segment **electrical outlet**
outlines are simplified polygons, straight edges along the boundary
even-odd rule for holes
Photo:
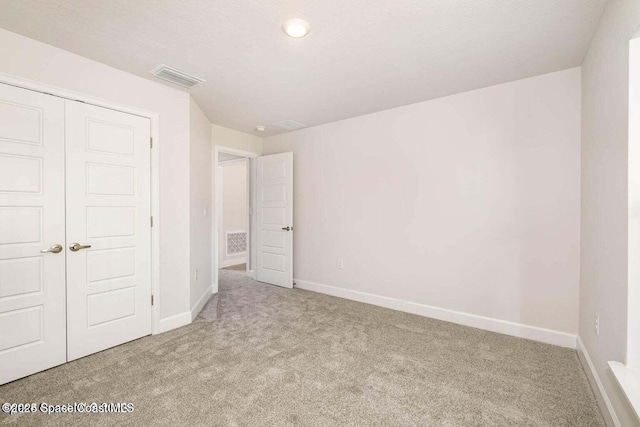
[[[195,275],[194,273],[195,280],[198,280],[198,269],[195,269]]]
[[[600,323],[599,316],[598,314],[595,314],[595,330],[596,336],[599,336]]]
[[[340,270],[341,269],[344,267],[343,262],[343,258],[339,258],[337,261],[337,266]]]

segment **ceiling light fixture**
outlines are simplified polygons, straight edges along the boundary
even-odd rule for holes
[[[264,132],[266,129],[266,127],[261,125],[257,126],[256,125],[256,130],[259,132]]]
[[[292,18],[285,21],[282,27],[286,34],[294,38],[300,38],[305,36],[309,33],[310,29],[310,24],[306,21],[302,19],[298,18]]]

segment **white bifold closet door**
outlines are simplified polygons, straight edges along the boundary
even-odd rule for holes
[[[0,83],[0,385],[54,366],[143,336],[151,333],[150,126],[150,119],[6,85]]]
[[[66,213],[67,243],[67,331],[68,361],[144,336],[151,333],[151,256],[150,165],[150,119],[72,101],[66,101]]]
[[[65,252],[64,100],[51,96],[6,85],[0,83],[0,384],[5,383],[65,362],[66,358],[65,296]]]

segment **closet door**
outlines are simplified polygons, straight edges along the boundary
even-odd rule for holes
[[[66,101],[66,141],[67,307],[67,329],[68,361],[147,335],[151,333],[151,279],[150,168],[150,119],[72,101]]]
[[[65,272],[64,165],[64,101],[59,98],[6,85],[0,83],[0,384],[5,383],[66,362],[65,308]]]

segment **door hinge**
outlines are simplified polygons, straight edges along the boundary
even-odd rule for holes
[[[150,137],[150,148],[153,148],[153,139],[154,138]]]
[[[151,304],[153,307],[154,303],[154,297],[155,296],[151,295]]]
[[[153,227],[153,216],[151,216],[150,219],[150,226]]]

